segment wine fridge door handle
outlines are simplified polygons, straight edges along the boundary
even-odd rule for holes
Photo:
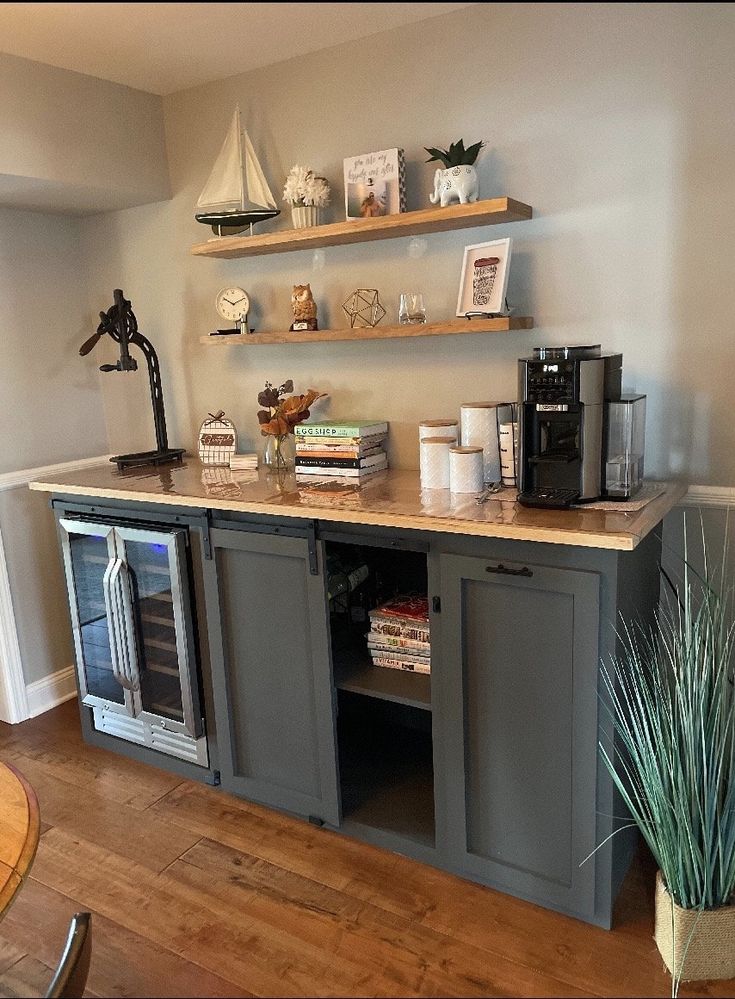
[[[103,578],[103,590],[107,617],[110,642],[110,653],[113,677],[123,688],[127,690],[127,680],[121,666],[118,645],[119,623],[115,596],[113,586],[113,582],[119,570],[120,559],[111,558],[106,568]]]
[[[125,672],[130,685],[129,689],[136,691],[140,689],[140,676],[138,666],[137,640],[134,616],[134,604],[131,579],[127,563],[121,560],[120,568],[118,573],[121,613],[121,632],[125,645]]]
[[[128,645],[124,617],[124,611],[120,576],[124,562],[119,557],[111,562],[105,574],[105,597],[110,625],[110,647],[113,677],[126,690],[132,691],[133,685],[130,674]]]

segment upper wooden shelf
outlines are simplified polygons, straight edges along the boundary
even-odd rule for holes
[[[247,334],[205,335],[200,337],[200,343],[219,346],[236,344],[249,346],[253,345],[306,343],[400,338],[462,334],[480,334],[508,332],[514,330],[527,330],[533,328],[533,318],[521,316],[466,320],[462,318],[430,324],[402,325],[367,328],[344,328],[340,329],[297,332],[282,331]]]
[[[432,208],[380,217],[345,221],[301,229],[291,229],[245,236],[219,237],[194,245],[191,250],[192,255],[220,258],[237,258],[377,240],[486,225],[528,220],[532,218],[532,207],[509,198],[496,198],[463,205]]]

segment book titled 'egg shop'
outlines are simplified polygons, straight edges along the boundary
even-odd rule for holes
[[[315,437],[320,438],[357,438],[386,434],[388,430],[388,422],[377,420],[348,420],[311,423],[304,422],[295,426],[295,434],[297,438]]]

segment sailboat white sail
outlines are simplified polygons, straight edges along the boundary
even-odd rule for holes
[[[194,216],[200,222],[211,225],[216,232],[224,227],[241,229],[256,222],[275,217],[280,214],[248,135],[242,130],[240,110],[237,106],[223,144],[206,184],[197,201],[197,206],[200,212]]]

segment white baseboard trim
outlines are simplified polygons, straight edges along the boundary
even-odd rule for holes
[[[686,495],[679,504],[687,507],[719,507],[724,508],[735,504],[735,487],[691,485]]]
[[[0,474],[0,491],[16,488],[37,479],[41,479],[53,475],[57,475],[108,462],[110,457],[109,455],[78,459],[66,462],[26,469]]]
[[[74,665],[57,671],[53,674],[31,683],[26,686],[26,693],[28,704],[28,717],[33,718],[76,696],[77,692]]]
[[[2,534],[0,529],[0,720],[10,724],[15,724],[28,718],[28,704],[19,643]]]

